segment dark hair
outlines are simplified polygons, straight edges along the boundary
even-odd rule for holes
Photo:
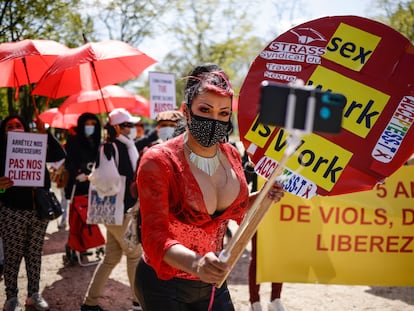
[[[106,138],[108,142],[114,142],[119,133],[117,131],[114,125],[110,124],[110,122],[107,122],[104,127],[104,128],[107,132],[107,136]]]
[[[227,75],[222,68],[215,64],[211,63],[207,63],[196,67],[189,73],[188,77],[186,77],[187,81],[184,91],[184,99],[186,104],[190,106],[194,98],[198,95],[206,91],[211,91],[218,94],[232,97],[234,93],[232,86]]]
[[[101,124],[97,116],[94,114],[86,112],[82,114],[78,117],[76,130],[76,134],[81,145],[82,146],[86,148],[90,145],[90,141],[91,140],[86,137],[84,132],[86,121],[91,120],[95,120],[96,122],[95,126],[95,130],[92,136],[91,136],[94,147],[95,148],[100,145],[101,139]]]
[[[29,126],[27,122],[22,116],[18,115],[10,115],[3,120],[2,121],[0,125],[0,174],[4,174],[5,161],[6,155],[6,145],[7,141],[6,132],[6,124],[7,124],[9,120],[17,118],[23,126],[25,132],[30,132],[30,130]]]
[[[9,120],[17,118],[23,126],[25,132],[30,132],[30,129],[28,124],[24,118],[22,116],[18,115],[9,115],[3,120],[2,121],[0,125],[0,132],[1,138],[5,138],[5,134],[6,132],[5,127]]]

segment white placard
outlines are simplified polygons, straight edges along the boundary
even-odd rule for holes
[[[10,131],[8,134],[6,154],[5,175],[14,181],[14,186],[44,186],[47,145],[47,134],[42,134],[23,132],[18,132]]]
[[[159,112],[170,110],[176,110],[176,95],[175,78],[174,74],[169,73],[155,72],[149,72],[150,101],[150,106],[151,118],[154,119]]]

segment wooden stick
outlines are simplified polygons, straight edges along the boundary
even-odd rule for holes
[[[229,242],[226,247],[221,253],[219,257],[221,260],[228,263],[230,267],[229,271],[217,286],[217,287],[221,287],[251,239],[256,231],[261,221],[269,209],[273,202],[267,195],[280,175],[286,162],[290,155],[285,154],[282,160],[273,172],[268,180],[262,188],[242,222],[238,229]]]
[[[217,287],[221,287],[233,268],[256,231],[261,221],[271,206],[273,202],[267,195],[280,175],[281,175],[286,164],[291,155],[295,152],[301,141],[301,136],[308,132],[293,129],[291,133],[287,148],[284,153],[283,157],[265,184],[262,188],[236,232],[225,248],[224,248],[219,256],[220,260],[229,264],[230,268],[228,272],[221,281],[217,285]]]

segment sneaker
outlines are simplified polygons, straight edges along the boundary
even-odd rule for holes
[[[133,302],[132,311],[142,311],[142,308],[138,302]]]
[[[49,306],[47,302],[45,300],[40,294],[41,293],[35,293],[31,295],[33,296],[27,298],[25,304],[28,307],[30,307],[34,309],[35,310],[40,311],[49,310]]]
[[[261,305],[259,301],[254,302],[251,306],[251,311],[262,311]]]
[[[4,305],[3,311],[22,311],[22,309],[18,301],[17,297],[14,297],[7,300]]]
[[[81,307],[81,311],[107,311],[98,305],[92,306],[91,306],[84,304]]]
[[[271,311],[286,311],[286,310],[283,306],[280,299],[274,299],[272,302],[268,303],[268,310]]]

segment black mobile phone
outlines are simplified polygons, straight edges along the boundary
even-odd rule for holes
[[[295,86],[279,83],[267,81],[261,82],[260,104],[258,121],[263,124],[272,125],[285,128],[288,130],[293,129],[304,130],[308,132],[339,133],[341,129],[342,125],[343,110],[346,104],[346,97],[342,94],[325,91],[307,86]]]

